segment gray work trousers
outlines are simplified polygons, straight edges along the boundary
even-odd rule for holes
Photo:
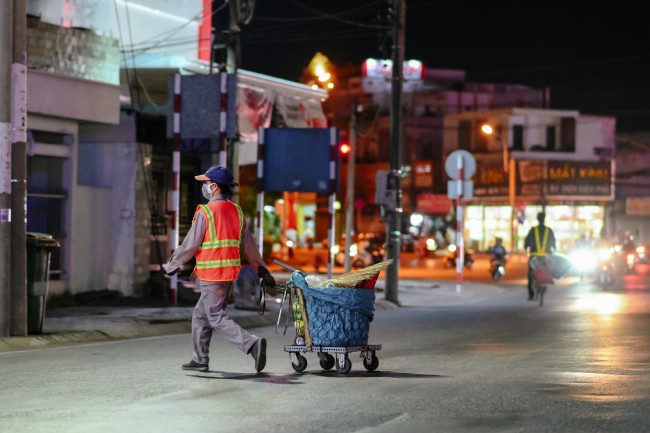
[[[203,364],[209,364],[209,347],[212,335],[214,329],[218,330],[225,338],[245,353],[249,351],[258,338],[245,330],[227,316],[225,311],[233,282],[209,282],[199,280],[201,295],[193,311],[192,320],[192,336],[194,348],[193,361]]]

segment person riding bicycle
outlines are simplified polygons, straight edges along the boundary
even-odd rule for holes
[[[556,248],[556,243],[553,230],[545,225],[545,213],[541,212],[537,214],[538,225],[532,228],[526,236],[524,246],[527,251],[529,256],[528,279],[528,283],[527,287],[528,293],[528,300],[533,300],[534,298],[532,283],[534,276],[533,269],[531,266],[531,259],[534,257],[550,257]]]

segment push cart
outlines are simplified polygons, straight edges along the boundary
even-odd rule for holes
[[[371,274],[369,278],[358,281],[353,287],[309,287],[304,272],[294,269],[292,274],[284,289],[283,300],[288,300],[289,313],[285,327],[285,333],[290,315],[294,320],[295,333],[294,344],[284,346],[284,350],[289,353],[292,367],[296,372],[303,372],[307,367],[307,358],[300,353],[317,352],[321,368],[330,371],[334,366],[339,374],[346,374],[351,370],[352,364],[348,354],[359,352],[366,370],[373,371],[378,368],[379,362],[376,353],[383,347],[379,344],[368,344],[369,323],[374,317],[375,283],[382,267],[361,273],[362,277]],[[376,275],[371,273],[377,269]]]

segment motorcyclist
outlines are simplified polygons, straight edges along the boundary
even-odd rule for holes
[[[589,274],[593,271],[595,263],[594,261],[595,257],[594,243],[591,239],[591,234],[582,233],[575,242],[571,252],[571,259],[579,276],[581,281]]]
[[[595,250],[605,249],[609,249],[611,250],[614,246],[612,241],[607,237],[603,230],[599,238],[595,241],[594,246]]]
[[[600,237],[595,243],[595,248],[598,265],[596,276],[596,280],[601,283],[602,286],[606,286],[612,282],[614,269],[613,268],[614,255],[613,253],[614,249],[612,244],[603,232]]]
[[[625,238],[622,246],[622,250],[623,254],[634,253],[636,249],[636,244],[634,238],[635,237],[628,232],[625,233]]]
[[[621,258],[625,267],[627,268],[627,272],[632,273],[634,272],[636,264],[638,260],[637,247],[635,239],[633,235],[628,231],[626,231],[624,240],[621,251],[622,253]]]
[[[591,240],[591,236],[588,237],[587,235],[583,233],[576,241],[575,244],[575,248],[576,250],[587,249],[592,249],[594,245],[592,241]]]
[[[503,241],[501,237],[496,237],[495,244],[491,247],[489,251],[491,252],[492,256],[490,260],[491,264],[496,261],[500,261],[504,267],[507,261],[506,257],[508,253],[506,249],[503,245]]]

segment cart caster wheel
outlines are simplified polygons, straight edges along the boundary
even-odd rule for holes
[[[323,353],[320,359],[320,365],[323,370],[329,370],[333,368],[335,364],[335,358],[331,355],[328,353]]]
[[[291,354],[292,368],[297,372],[301,372],[305,370],[307,366],[307,359],[301,355],[299,354],[293,353]]]
[[[376,370],[379,364],[379,361],[374,351],[372,353],[371,351],[371,356],[370,363],[367,358],[368,357],[363,356],[363,364],[367,371],[371,372]]]
[[[338,373],[341,374],[347,374],[351,369],[352,364],[348,357],[346,356],[347,355],[339,357],[339,358],[336,363],[336,368]]]

